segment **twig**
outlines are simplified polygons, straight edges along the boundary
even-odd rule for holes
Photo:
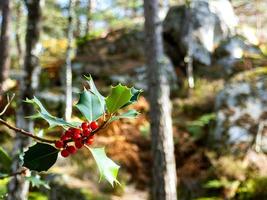
[[[11,125],[7,123],[7,122],[0,118],[0,123],[8,127],[8,128],[13,130],[17,132],[17,133],[21,133],[21,134],[32,138],[39,141],[46,143],[53,143],[57,142],[55,140],[51,140],[43,138],[36,136],[33,134],[29,132],[24,130]]]
[[[4,114],[11,103],[15,96],[15,94],[13,94],[11,98],[12,99],[9,99],[9,95],[7,95],[7,100],[8,102],[2,111],[1,110],[0,116],[2,116]]]
[[[41,142],[48,143],[54,143],[57,141],[55,140],[51,140],[39,137],[31,133],[20,128],[18,128],[8,123],[4,120],[0,118],[0,123],[6,126],[10,129],[15,131],[16,133],[20,133],[25,136],[30,137]],[[104,121],[99,127],[99,128],[94,131],[89,135],[92,136],[97,133],[97,132],[105,127],[109,120],[111,116],[109,116],[108,119],[104,119]],[[13,94],[10,100],[8,95],[7,98],[8,102],[7,104],[3,110],[0,114],[0,116],[4,114],[7,108],[8,108],[12,101],[15,95]],[[71,140],[69,140],[65,142],[68,143],[73,141]]]
[[[26,174],[27,168],[24,168],[20,171],[16,172],[4,175],[0,176],[0,179],[4,179],[10,177],[18,175]]]
[[[90,150],[90,147],[89,146],[85,144],[84,146],[89,150]]]
[[[259,152],[257,153],[261,152],[262,138],[264,127],[267,125],[267,121],[260,121],[258,128],[257,135],[256,134],[255,148],[256,152]]]
[[[22,129],[16,127],[9,124],[4,120],[1,117],[0,119],[0,123],[8,127],[8,128],[13,130],[17,132],[15,133],[20,133],[24,135],[32,138],[39,141],[47,143],[55,143],[55,141],[54,140],[50,140],[38,137],[31,133]],[[0,116],[4,114],[11,103],[13,99],[15,96],[15,95],[14,93],[10,99],[8,95],[7,98],[7,100],[8,102],[2,111],[1,110]]]

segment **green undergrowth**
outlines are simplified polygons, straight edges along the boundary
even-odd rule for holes
[[[196,200],[223,200],[223,198],[215,197],[200,197],[202,198],[193,199]]]
[[[56,188],[47,190],[38,189],[30,192],[28,198],[28,200],[47,200],[51,199],[64,200],[68,199],[75,200],[110,200],[110,196],[108,195],[97,193],[95,193],[87,189],[83,189],[71,188],[63,186],[56,186]]]
[[[216,117],[215,113],[209,113],[201,116],[197,119],[192,121],[187,122],[186,124],[186,128],[187,130],[191,135],[194,139],[199,139],[205,135],[207,135],[213,128],[213,127]]]
[[[0,198],[1,200],[3,196],[4,197],[7,191],[7,185],[8,179],[3,179],[1,180],[0,181]]]
[[[266,76],[267,74],[267,66],[263,66],[265,67],[258,67],[248,71],[241,73],[238,74],[231,79],[232,82],[239,81],[251,81],[256,79],[257,78],[262,76]]]
[[[214,151],[206,149],[205,155],[208,161],[205,161],[210,163],[210,167],[205,170],[205,176],[201,179],[196,182],[197,186],[197,190],[191,190],[185,185],[180,186],[181,194],[185,199],[194,200],[221,200],[225,199],[230,200],[267,200],[267,176],[259,175],[258,169],[245,162],[243,157],[239,157],[235,155],[229,154],[222,156],[219,155],[218,151]]]
[[[198,78],[195,82],[195,87],[194,89],[190,89],[186,86],[186,82],[184,83],[184,87],[182,88],[179,97],[180,98],[174,99],[174,114],[177,115],[185,115],[192,116],[192,115],[196,118],[205,113],[213,111],[214,107],[213,105],[214,103],[215,98],[219,90],[223,89],[223,80],[210,80],[203,78]]]
[[[219,200],[223,199],[234,200],[263,200],[267,199],[267,189],[266,191],[267,183],[267,177],[256,177],[254,178],[249,178],[245,180],[241,181],[242,180],[233,180],[235,179],[230,180],[223,178],[225,179],[216,179],[207,181],[203,186],[206,190],[206,197],[201,197],[194,200]],[[209,194],[212,194],[210,198]],[[217,195],[214,194],[217,193]],[[221,197],[224,196],[224,198]]]
[[[48,197],[42,193],[40,192],[30,192],[28,198],[28,200],[48,200]]]
[[[210,80],[203,78],[197,78],[195,82],[195,88],[190,90],[186,87],[186,83],[185,83],[179,98],[173,100],[173,120],[174,124],[181,130],[189,132],[194,139],[198,139],[203,136],[209,133],[211,130],[213,128],[216,116],[215,115],[215,101],[218,91],[222,89],[223,85],[223,80]]]

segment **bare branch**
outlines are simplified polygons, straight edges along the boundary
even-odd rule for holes
[[[23,168],[22,170],[17,172],[8,174],[3,174],[5,175],[0,176],[0,179],[3,179],[11,177],[18,175],[26,175],[27,168]]]
[[[0,116],[2,116],[4,114],[11,103],[15,96],[14,92],[10,100],[9,95],[7,95],[7,100],[8,102],[2,111],[1,110]]]
[[[29,137],[30,137],[38,141],[46,143],[53,143],[57,142],[55,140],[51,140],[39,137],[29,132],[24,130],[11,125],[2,119],[0,117],[0,123],[8,127],[8,128],[13,130],[17,132],[15,133],[21,133],[21,134],[26,136]]]
[[[19,133],[25,136],[30,137],[38,141],[46,143],[54,144],[57,141],[55,140],[51,140],[39,137],[31,133],[20,128],[18,128],[6,122],[6,121],[1,118],[0,119],[0,124],[2,124],[9,128],[9,129],[13,130],[17,133]],[[90,136],[92,136],[102,129],[104,129],[108,123],[111,116],[107,116],[109,117],[106,120],[105,118],[103,122],[99,127],[99,128],[91,132]],[[9,100],[9,96],[7,97],[8,103],[5,107],[3,111],[0,114],[0,116],[5,113],[6,110],[10,104],[14,97],[14,94]],[[74,140],[67,140],[66,143],[72,142]]]
[[[260,121],[258,128],[258,129],[255,142],[255,148],[256,152],[259,152],[257,153],[261,152],[262,141],[262,137],[264,129],[264,128],[267,124],[267,123],[266,119],[265,121]]]
[[[85,144],[84,146],[89,150],[90,150],[90,147],[89,146]]]

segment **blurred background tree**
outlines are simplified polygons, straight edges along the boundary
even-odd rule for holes
[[[42,10],[41,5],[44,3],[40,0],[34,1],[29,1],[25,0],[25,5],[27,9],[27,24],[25,40],[25,46],[24,63],[22,67],[22,75],[19,84],[19,95],[21,99],[33,98],[34,94],[38,87],[39,83],[39,75],[41,69],[39,63],[40,45],[39,41],[41,29],[41,14]],[[15,199],[22,200],[27,199],[29,187],[29,182],[25,180],[25,177],[19,175],[11,179],[8,186],[8,199]],[[34,114],[33,108],[19,100],[18,105],[18,109],[16,113],[16,125],[27,131],[34,132],[34,125],[32,120],[26,120],[24,116],[29,116]],[[21,170],[21,161],[20,154],[23,152],[24,148],[28,147],[31,143],[30,139],[24,136],[20,135],[16,135],[15,142],[12,152],[13,152],[12,174],[17,172]]]
[[[9,45],[10,27],[11,17],[10,10],[11,4],[9,0],[4,0],[6,1],[1,1],[1,5],[0,5],[2,16],[1,26],[0,45],[0,91],[1,96],[2,94],[5,89],[5,82],[8,77],[10,64]]]

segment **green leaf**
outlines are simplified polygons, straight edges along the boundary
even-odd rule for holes
[[[132,104],[137,101],[141,93],[142,92],[144,91],[140,90],[139,90],[133,87],[132,86],[131,91],[132,96],[130,100],[130,101],[121,107],[122,108],[126,107],[127,106]]]
[[[101,104],[101,102],[97,95],[96,95],[90,91],[89,91],[85,89],[84,90],[81,94],[80,92],[80,97],[78,102],[76,105],[76,106],[88,121],[92,121],[96,120],[104,114],[104,110]]]
[[[47,182],[41,179],[40,175],[36,174],[29,176],[26,177],[26,180],[30,182],[32,186],[32,187],[36,187],[39,188],[40,186],[44,186],[45,188],[50,189],[50,188]]]
[[[104,148],[89,148],[88,146],[88,148],[91,152],[95,160],[99,170],[100,174],[100,180],[101,180],[103,176],[112,186],[114,186],[114,182],[119,184],[119,182],[117,179],[118,172],[120,167],[109,158],[106,155]]]
[[[136,110],[130,110],[120,115],[111,117],[112,118],[108,121],[110,122],[114,122],[112,121],[118,120],[124,118],[130,118],[128,119],[132,118],[136,118],[139,114]]]
[[[140,95],[143,91],[144,90],[139,90],[133,87],[132,86],[131,91],[132,96],[130,100],[132,103],[138,100],[138,99]]]
[[[89,81],[87,81],[89,85],[90,89],[90,91],[96,95],[99,99],[100,101],[101,107],[103,110],[104,112],[105,108],[105,97],[101,95],[95,85],[92,77],[91,76],[90,74],[89,76],[85,76],[85,78]]]
[[[5,172],[9,172],[11,168],[12,160],[10,157],[2,147],[0,147],[0,166]]]
[[[50,127],[58,126],[67,127],[76,127],[81,124],[77,122],[66,122],[64,119],[53,116],[47,111],[39,100],[35,97],[32,99],[26,99],[26,101],[24,102],[29,103],[35,105],[40,109],[38,111],[37,109],[37,114],[30,116],[27,117],[33,119],[40,118],[46,120],[49,124]]]
[[[131,89],[125,86],[123,86],[120,84],[112,88],[111,93],[106,99],[106,104],[108,112],[111,113],[117,112],[118,110],[126,104],[130,102],[130,100],[132,97]]]
[[[31,170],[34,170],[39,172],[43,171],[47,171],[49,168],[53,166],[57,159],[59,150],[52,146],[47,144],[42,143],[38,143],[36,144],[28,149],[29,150],[25,152],[24,157],[24,161],[23,165]]]

